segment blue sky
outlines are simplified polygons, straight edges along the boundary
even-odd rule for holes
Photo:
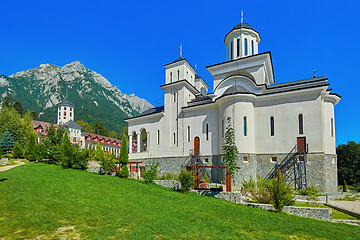
[[[240,22],[240,11],[244,10],[244,20],[260,33],[259,52],[272,51],[273,61],[276,83],[291,81],[312,77],[315,67],[317,76],[327,76],[334,91],[343,97],[335,109],[337,144],[344,143],[350,140],[360,142],[360,113],[358,105],[359,90],[358,59],[360,52],[359,42],[360,8],[358,1],[266,1],[255,0],[237,1],[67,1],[31,1],[1,0],[0,5],[0,74],[10,75],[23,70],[37,67],[44,62],[60,66],[78,60],[88,68],[101,74],[124,93],[134,94],[147,100],[154,105],[163,105],[163,91],[159,86],[165,83],[163,65],[179,57],[178,45],[183,44],[184,55],[192,65],[197,64],[199,73],[212,89],[212,79],[205,67],[226,60],[224,38],[234,25]]]

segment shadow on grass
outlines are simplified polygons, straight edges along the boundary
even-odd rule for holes
[[[0,182],[3,181],[9,180],[6,178],[2,178],[4,179],[0,179]]]

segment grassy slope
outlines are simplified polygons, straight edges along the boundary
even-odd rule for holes
[[[8,179],[0,182],[0,238],[10,239],[17,238],[33,238],[40,235],[44,235],[50,238],[56,238],[60,227],[74,226],[76,230],[68,230],[68,237],[74,237],[75,231],[83,238],[106,239],[110,238],[147,239],[159,238],[164,239],[247,239],[251,238],[266,239],[288,239],[291,235],[292,239],[357,239],[360,233],[359,227],[342,224],[337,224],[251,208],[217,199],[191,194],[183,194],[155,185],[147,185],[135,180],[105,176],[69,169],[65,170],[58,166],[30,163],[5,172],[0,172],[0,179]]]

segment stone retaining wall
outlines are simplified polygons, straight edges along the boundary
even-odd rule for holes
[[[6,165],[11,163],[8,158],[0,158],[0,165]]]
[[[318,196],[314,198],[313,198],[309,196],[298,195],[294,195],[294,199],[295,201],[300,200],[307,201],[308,199],[311,200],[317,201],[326,202],[326,196]],[[346,195],[342,194],[339,194],[335,195],[328,195],[328,200],[332,200],[340,198],[342,198]]]
[[[239,192],[231,192],[233,193],[227,192],[218,192],[207,190],[193,190],[193,192],[195,192],[199,195],[207,196],[212,197],[219,198],[217,199],[222,199],[236,203],[242,203],[242,194]]]
[[[155,180],[154,183],[162,186],[171,188],[175,190],[179,190],[181,188],[181,184],[180,181],[176,180]]]
[[[319,208],[305,207],[285,206],[283,210],[283,212],[285,212],[294,215],[311,218],[317,219],[319,220],[332,221],[332,209],[328,208]],[[247,206],[248,206],[262,209],[270,211],[275,211],[275,209],[272,205],[268,204],[248,203],[243,204]]]
[[[99,174],[103,173],[102,167],[101,166],[99,162],[95,161],[89,161],[88,163],[87,170],[88,172],[99,173]]]

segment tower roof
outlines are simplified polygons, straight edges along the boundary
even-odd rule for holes
[[[226,33],[225,40],[226,38],[232,31],[240,29],[248,29],[253,31],[260,35],[257,31],[252,28],[248,23],[240,23],[236,25],[235,25],[227,35]]]
[[[56,106],[67,105],[67,106],[71,106],[75,107],[75,105],[68,100],[67,99],[57,104]]]

